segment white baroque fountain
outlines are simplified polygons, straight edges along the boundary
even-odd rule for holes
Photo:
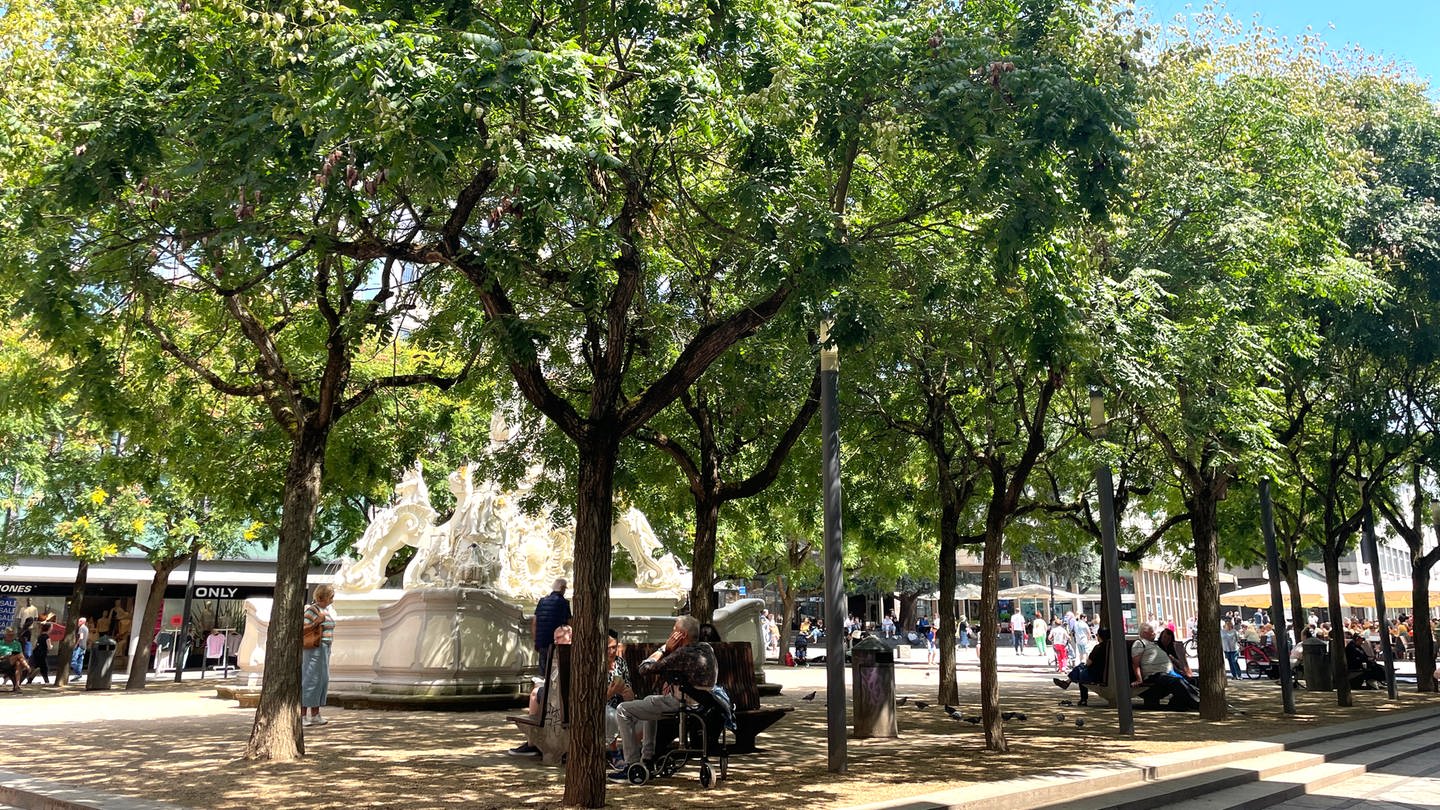
[[[358,558],[346,561],[335,575],[337,623],[331,657],[331,681],[335,690],[395,695],[525,694],[536,663],[528,613],[557,577],[572,578],[573,526],[554,527],[543,515],[530,515],[520,507],[540,472],[534,468],[515,491],[505,491],[492,481],[474,486],[471,465],[462,466],[447,477],[457,507],[448,519],[439,524],[418,462],[395,487],[395,501],[375,514],[356,546]],[[612,588],[610,624],[628,640],[664,640],[689,589],[689,576],[662,547],[644,514],[632,507],[621,512],[612,529],[612,541],[627,551],[637,570],[633,586]],[[246,602],[247,621],[239,652],[240,666],[253,686],[262,674],[271,600],[255,598]],[[716,625],[729,640],[746,640],[758,646],[755,661],[764,661],[758,622],[761,600],[746,600],[716,613]],[[395,554],[406,545],[416,549],[398,589],[384,589],[386,567]],[[492,448],[509,438],[499,416],[492,424]]]

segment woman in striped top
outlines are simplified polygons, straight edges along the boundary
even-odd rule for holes
[[[321,642],[317,647],[302,649],[302,716],[304,724],[314,726],[323,725],[327,722],[320,714],[321,707],[325,705],[327,699],[329,675],[328,668],[336,616],[330,606],[334,599],[335,591],[331,585],[323,584],[316,587],[312,603],[306,606],[304,614],[305,627],[322,626]]]

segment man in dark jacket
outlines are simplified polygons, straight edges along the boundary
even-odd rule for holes
[[[640,673],[654,672],[678,675],[684,685],[700,691],[712,691],[718,678],[718,662],[710,644],[698,640],[700,623],[693,616],[677,617],[672,633],[663,647],[640,664]],[[655,757],[657,720],[678,711],[683,703],[668,685],[665,692],[620,704],[617,714],[620,735],[626,761],[609,775],[612,781],[626,781],[628,767],[641,762],[650,763]]]
[[[557,578],[552,585],[552,592],[539,600],[532,617],[532,633],[534,640],[534,647],[539,657],[540,676],[544,677],[547,655],[554,642],[555,630],[570,623],[572,614],[569,603],[565,596],[568,584],[564,578]]]

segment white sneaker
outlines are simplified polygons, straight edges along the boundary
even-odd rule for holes
[[[310,724],[314,726],[319,726],[327,724],[328,721],[322,716],[318,715],[313,716]]]
[[[311,717],[308,715],[302,715],[302,726],[307,726],[311,725]]]

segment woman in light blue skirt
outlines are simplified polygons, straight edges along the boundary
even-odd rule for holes
[[[334,588],[326,583],[316,587],[312,603],[306,606],[304,617],[304,626],[309,629],[318,625],[321,629],[320,643],[316,646],[302,649],[302,692],[301,699],[303,723],[308,726],[324,725],[327,721],[319,711],[327,702],[329,675],[328,669],[336,616],[330,606],[334,599]]]

